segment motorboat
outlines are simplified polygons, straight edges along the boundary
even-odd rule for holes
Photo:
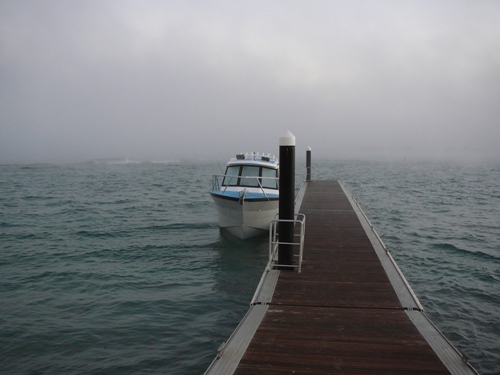
[[[225,231],[238,238],[245,239],[267,233],[271,222],[277,216],[279,205],[279,188],[278,183],[279,163],[277,157],[253,152],[254,153],[238,154],[228,162],[224,175],[212,175],[212,187],[211,194],[217,209],[221,231]]]

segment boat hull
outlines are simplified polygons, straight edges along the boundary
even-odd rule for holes
[[[242,202],[239,200],[221,196],[213,193],[211,195],[215,203],[219,218],[220,228],[228,232],[232,235],[241,239],[245,239],[265,234],[269,231],[270,222],[275,218],[279,208],[279,202],[278,198],[274,198],[266,200],[261,199],[257,200],[246,200]]]

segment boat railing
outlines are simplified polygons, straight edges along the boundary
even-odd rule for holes
[[[301,273],[301,266],[303,255],[305,228],[305,220],[306,218],[304,214],[299,213],[294,215],[294,219],[275,219],[270,223],[269,240],[269,258],[268,269],[285,268],[297,268],[298,272]],[[298,260],[292,265],[279,264],[278,253],[279,245],[291,245],[294,247],[294,256]],[[294,242],[285,242],[279,241],[278,227],[280,222],[293,222],[295,226]],[[295,251],[298,247],[298,251]]]
[[[266,193],[265,189],[270,189],[278,191],[277,187],[278,187],[279,178],[274,177],[254,176],[244,176],[222,175],[212,175],[212,191],[222,191],[222,194],[224,194],[228,187],[236,187],[255,188],[259,188],[266,198],[269,199]],[[256,185],[245,184],[241,185],[234,185],[224,184],[224,178],[233,179],[237,179],[256,180]],[[263,186],[262,181],[276,181],[276,188],[272,188]]]

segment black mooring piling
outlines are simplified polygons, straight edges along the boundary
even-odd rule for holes
[[[306,153],[306,181],[311,181],[311,147],[308,147]]]
[[[279,235],[278,264],[283,265],[293,265],[293,245],[290,244],[294,242],[294,223],[291,221],[280,221],[283,220],[294,220],[295,170],[295,136],[289,131],[288,131],[280,137],[280,151],[279,158],[280,162],[279,173],[279,220],[278,231]],[[282,268],[293,270],[293,267],[286,267]]]

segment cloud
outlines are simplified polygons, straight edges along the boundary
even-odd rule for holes
[[[229,1],[203,2],[151,1],[27,2],[2,2],[0,11],[0,161],[59,161],[109,157],[123,157],[156,159],[184,157],[224,157],[240,151],[277,152],[278,138],[288,128],[297,136],[297,147],[312,146],[319,154],[331,157],[365,155],[390,152],[415,154],[477,152],[498,155],[495,139],[500,137],[498,98],[500,93],[499,4],[492,2],[441,1],[323,2]]]

